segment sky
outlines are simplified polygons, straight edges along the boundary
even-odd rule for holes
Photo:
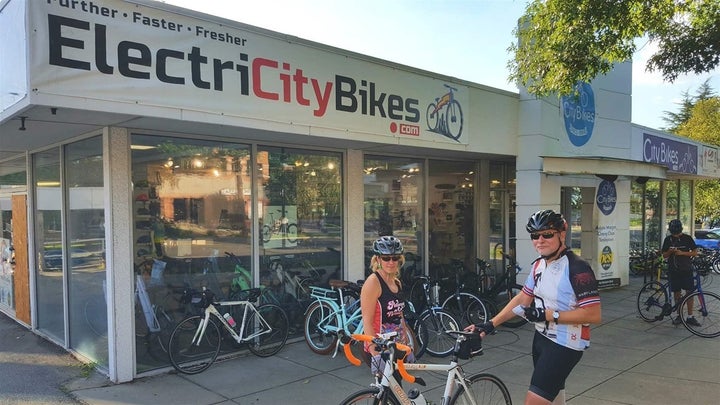
[[[167,3],[286,34],[468,81],[514,92],[519,91],[514,83],[509,83],[507,64],[511,57],[507,49],[514,40],[512,31],[525,8],[527,0],[272,0],[252,1],[230,0],[164,0]],[[662,119],[665,111],[678,112],[683,92],[695,95],[700,85],[707,79],[716,93],[720,93],[720,68],[706,74],[681,76],[673,83],[664,82],[660,74],[645,72],[646,60],[654,51],[653,45],[639,39],[640,46],[633,60],[633,84],[632,123],[658,129],[668,126]]]

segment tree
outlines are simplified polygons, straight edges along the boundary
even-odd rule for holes
[[[508,49],[515,55],[508,65],[510,72],[509,79],[527,87],[530,93],[540,96],[556,93],[563,95],[571,94],[579,81],[588,82],[599,75],[609,72],[615,64],[630,60],[636,50],[635,39],[645,36],[658,44],[658,51],[650,59],[645,69],[652,71],[659,70],[666,81],[672,82],[682,73],[701,73],[711,71],[720,64],[720,1],[714,0],[532,0],[528,5],[514,32],[518,42]]]
[[[688,91],[684,91],[682,94],[682,100],[679,104],[681,110],[677,113],[666,111],[664,112],[665,116],[661,118],[670,125],[663,130],[677,134],[680,126],[688,122],[692,115],[693,108],[698,101],[705,100],[715,96],[714,90],[712,88],[709,83],[709,79],[706,79],[697,91],[695,97],[691,97]]]

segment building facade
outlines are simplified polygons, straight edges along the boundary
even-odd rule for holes
[[[535,256],[523,222],[536,209],[551,208],[564,212],[571,226],[567,242],[591,263],[604,288],[628,284],[628,255],[631,248],[658,246],[668,218],[679,218],[692,227],[693,180],[720,177],[716,148],[631,123],[631,67],[628,62],[592,82],[579,85],[577,97],[538,99],[522,90],[513,93],[409,67],[149,0],[47,1],[7,0],[0,2],[0,35],[18,39],[0,44],[0,214],[3,246],[0,309],[78,356],[94,362],[116,383],[167,367],[161,336],[183,312],[176,292],[186,287],[207,287],[226,297],[244,286],[260,286],[281,296],[292,323],[301,327],[302,305],[296,273],[323,284],[330,278],[364,279],[372,241],[383,233],[401,237],[408,255],[404,272],[437,276],[474,271],[478,257],[500,270],[510,256],[526,268]]]

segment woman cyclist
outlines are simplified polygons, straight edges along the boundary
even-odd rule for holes
[[[488,334],[517,313],[536,325],[532,348],[534,370],[524,404],[565,404],[565,381],[588,347],[590,338],[589,324],[601,323],[601,307],[596,278],[589,264],[577,256],[565,246],[567,224],[562,215],[551,210],[541,210],[531,215],[526,226],[534,247],[540,256],[533,262],[533,268],[526,281],[521,294],[516,295],[491,321],[478,325],[470,325],[466,330],[479,330]]]
[[[406,334],[411,333],[404,320],[403,313],[405,303],[401,293],[402,287],[399,277],[399,271],[404,263],[403,246],[399,239],[393,236],[382,236],[373,243],[373,255],[370,266],[373,273],[369,275],[362,286],[361,295],[361,306],[364,334],[374,336],[378,333],[399,332],[395,340],[408,346],[409,340]],[[365,351],[372,357],[371,366],[374,375],[383,370],[379,353],[374,345],[365,343]],[[409,363],[413,358],[411,352],[406,359]]]

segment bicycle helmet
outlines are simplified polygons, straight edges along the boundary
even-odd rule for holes
[[[674,219],[669,222],[668,227],[668,231],[673,235],[679,234],[682,233],[683,227],[683,226],[682,222],[678,219]]]
[[[402,244],[399,239],[393,236],[382,236],[374,242],[373,247],[373,252],[378,255],[397,255],[402,254],[404,249]]]
[[[527,232],[530,233],[537,232],[550,229],[560,231],[566,231],[566,223],[562,215],[551,210],[540,210],[531,215],[528,220],[526,227]]]

